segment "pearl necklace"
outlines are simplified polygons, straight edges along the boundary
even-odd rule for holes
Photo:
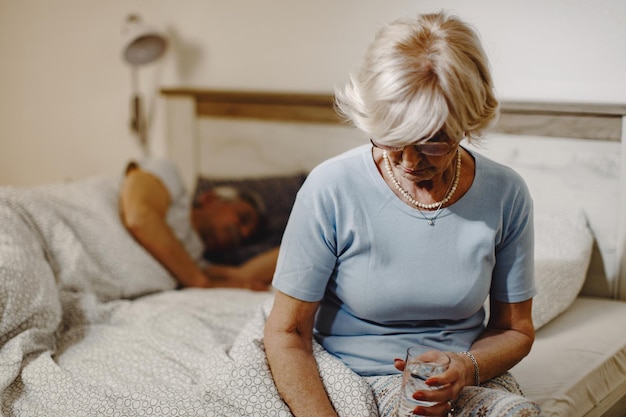
[[[434,225],[434,219],[438,214],[442,206],[450,200],[456,191],[460,179],[461,167],[461,152],[459,147],[457,151],[457,159],[454,179],[445,195],[444,199],[438,202],[427,204],[422,203],[413,198],[400,184],[394,175],[392,170],[391,165],[387,151],[383,151],[383,156],[385,164],[385,168],[388,175],[395,187],[407,201],[419,208],[429,210],[435,209],[437,210],[434,217],[429,220],[429,224]]]

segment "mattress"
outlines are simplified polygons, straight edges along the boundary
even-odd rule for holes
[[[607,397],[618,399],[626,395],[626,328],[624,324],[626,317],[626,302],[601,298],[579,297],[567,312],[553,320],[538,332],[530,355],[511,370],[519,382],[525,395],[534,400],[541,406],[544,417],[573,417],[584,416],[595,408],[607,407],[606,403],[598,406]]]

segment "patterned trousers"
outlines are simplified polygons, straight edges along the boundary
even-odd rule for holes
[[[485,382],[479,386],[467,386],[461,392],[454,405],[454,417],[527,417],[540,416],[540,409],[538,405],[524,397],[518,383],[510,373],[506,373],[500,376]],[[389,376],[365,377],[365,379],[372,387],[379,411],[380,417],[396,417],[396,408],[399,402],[401,379],[402,375],[391,375]]]

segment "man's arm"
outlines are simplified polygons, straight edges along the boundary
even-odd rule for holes
[[[248,260],[241,265],[235,266],[213,264],[206,266],[205,273],[218,285],[229,282],[234,285],[255,290],[269,290],[276,266],[279,249],[277,246]]]
[[[161,181],[153,175],[136,167],[128,172],[122,184],[120,198],[120,207],[123,224],[140,244],[172,274],[183,286],[204,287],[210,287],[211,283],[209,279],[200,269],[166,222],[166,218],[171,199],[169,192]]]

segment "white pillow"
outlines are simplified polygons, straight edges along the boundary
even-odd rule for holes
[[[535,214],[535,279],[538,293],[533,300],[533,317],[535,329],[540,328],[569,308],[578,295],[584,283],[591,258],[593,243],[593,236],[588,226],[587,219],[581,210]]]

